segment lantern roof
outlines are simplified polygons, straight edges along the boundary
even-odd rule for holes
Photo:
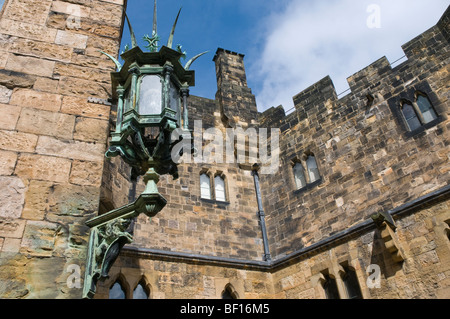
[[[125,61],[123,66],[119,61],[109,54],[101,51],[104,54],[114,61],[117,71],[111,73],[112,84],[113,88],[113,99],[117,98],[117,87],[125,84],[129,77],[129,73],[130,69],[137,68],[143,73],[151,73],[161,67],[161,73],[165,65],[170,65],[173,69],[174,74],[182,86],[195,86],[195,71],[189,69],[192,63],[201,56],[207,53],[208,51],[198,54],[191,59],[183,66],[180,61],[181,58],[186,56],[186,52],[183,52],[179,44],[176,50],[172,48],[174,35],[179,16],[181,12],[181,8],[179,10],[172,28],[167,44],[159,49],[159,44],[160,38],[157,33],[157,1],[154,0],[154,11],[152,36],[146,35],[142,39],[148,43],[146,47],[150,52],[145,52],[138,46],[135,34],[128,16],[124,14],[130,31],[132,48],[129,50],[127,45],[124,52],[121,54],[121,58]]]

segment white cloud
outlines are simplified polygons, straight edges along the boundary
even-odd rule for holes
[[[350,0],[324,0],[316,1],[292,0],[284,12],[271,15],[263,21],[265,42],[258,60],[250,62],[248,76],[250,81],[260,87],[254,87],[260,111],[282,104],[286,110],[293,108],[292,97],[329,74],[335,85],[338,94],[349,88],[346,79],[350,76],[383,56],[387,57],[391,63],[405,54],[400,46],[436,24],[448,5],[447,0],[374,0],[370,1]],[[367,20],[375,11],[366,11],[371,3],[380,7],[380,28],[368,28]]]

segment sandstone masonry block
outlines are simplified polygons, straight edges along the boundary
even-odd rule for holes
[[[110,111],[110,107],[106,105],[91,103],[87,101],[87,98],[82,98],[70,96],[64,96],[61,109],[61,112],[69,114],[79,115],[85,117],[95,118],[108,120]]]
[[[10,54],[5,68],[13,71],[35,75],[47,77],[52,77],[55,64],[55,62],[51,61],[43,60],[38,58],[21,56]]]
[[[15,169],[15,174],[23,178],[47,181],[51,181],[63,183],[68,181],[71,165],[71,161],[67,159],[49,156],[34,155],[28,154],[21,154]]]
[[[73,131],[75,122],[75,117],[70,115],[28,108],[24,108],[22,112],[17,125],[17,129],[24,132],[44,135],[48,135],[63,138],[71,139],[73,135]]]
[[[50,0],[16,0],[11,2],[4,14],[5,17],[12,20],[20,21],[24,21],[38,25],[45,25],[45,24],[49,11],[52,1]]]
[[[12,95],[12,90],[8,89],[6,86],[0,85],[0,103],[9,103],[11,95]]]
[[[86,6],[81,5],[62,1],[53,1],[53,3],[51,9],[53,11],[63,13],[70,15],[73,15],[79,17],[88,17],[91,10],[91,8]]]
[[[47,59],[66,62],[70,62],[73,52],[73,48],[65,45],[61,45],[50,43],[40,42],[33,40],[19,38],[11,45],[10,52],[36,57],[46,58]]]
[[[19,152],[34,152],[37,143],[38,137],[35,135],[21,132],[13,131],[8,131],[0,130],[0,149]]]
[[[0,175],[11,175],[13,174],[17,159],[17,153],[13,152],[5,151],[0,151]]]
[[[35,82],[33,88],[35,90],[44,92],[55,93],[58,91],[58,85],[59,81],[57,80],[49,79],[51,78],[38,77]]]
[[[42,92],[37,91],[29,89],[18,89],[13,92],[11,99],[10,104],[13,105],[28,107],[44,110],[55,112],[59,111],[61,106],[62,100],[62,96],[60,95]]]
[[[97,142],[106,143],[108,136],[108,132],[109,124],[106,120],[102,120],[87,118],[77,118],[75,126],[74,139],[83,141],[92,142]]]
[[[24,208],[22,214],[22,218],[29,220],[43,220],[47,211],[49,206],[48,201],[50,195],[54,184],[53,182],[35,180],[31,180],[29,184],[28,189],[26,195],[26,200]]]
[[[0,114],[2,115],[0,118],[0,128],[8,130],[14,130],[16,127],[17,122],[22,108],[20,107],[9,105],[4,104],[0,104]]]
[[[46,136],[40,136],[36,149],[36,151],[38,154],[62,157],[71,159],[89,161],[96,162],[103,161],[104,158],[105,146],[104,144],[100,144],[90,143],[78,141],[65,141],[59,140],[55,138]]]
[[[59,83],[59,93],[65,95],[71,95],[79,97],[96,97],[106,99],[111,96],[110,90],[110,85],[105,83],[106,84],[100,84],[93,81],[70,77],[62,76]]]
[[[35,40],[49,43],[53,43],[55,39],[56,35],[56,30],[48,28],[44,26],[26,22],[16,21],[3,17],[0,21],[0,28],[4,34]]]
[[[26,222],[26,221],[21,219],[1,218],[0,221],[0,237],[11,238],[22,238]]]
[[[70,46],[68,47],[79,49],[86,49],[87,42],[88,40],[88,36],[69,31],[58,30],[57,33],[55,41],[56,44]]]
[[[28,254],[32,256],[43,257],[48,257],[52,256],[55,245],[56,240],[59,232],[60,226],[54,223],[47,222],[43,221],[27,221],[26,228],[25,226],[24,236],[21,243],[22,247],[20,251],[25,254]]]
[[[88,162],[84,161],[74,160],[73,162],[69,180],[71,184],[90,186],[95,186],[100,187],[102,180],[102,176],[103,162]]]
[[[23,182],[20,178],[11,176],[11,177],[0,176],[0,189],[2,190],[0,193],[0,202],[3,204],[0,208],[0,217],[5,218],[20,218],[24,204],[25,198],[26,187]]]

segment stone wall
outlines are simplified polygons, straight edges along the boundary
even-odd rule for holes
[[[110,106],[106,103],[90,103],[87,98],[96,97],[98,102],[110,98],[110,72],[114,70],[114,64],[101,54],[100,49],[117,56],[120,43],[124,4],[123,0],[60,1],[56,0],[6,0],[0,18],[0,112],[5,115],[0,118],[0,186],[2,190],[0,216],[0,298],[72,298],[81,297],[81,289],[68,289],[66,281],[70,274],[67,270],[69,265],[74,264],[83,267],[85,261],[89,229],[83,224],[87,219],[97,215],[98,211],[105,148],[109,131]]]
[[[215,57],[218,85],[216,101],[191,96],[191,121],[204,119],[204,127],[216,127],[221,131],[228,127],[242,126],[279,127],[281,131],[281,162],[278,174],[261,176],[261,187],[272,260],[263,260],[260,227],[255,214],[257,206],[250,172],[233,165],[181,165],[179,181],[162,178],[160,190],[169,200],[168,206],[152,220],[142,217],[135,225],[135,243],[125,248],[111,272],[111,279],[99,284],[97,298],[108,298],[109,288],[117,281],[121,282],[129,299],[138,282],[144,282],[153,298],[220,298],[225,288],[229,286],[238,298],[265,298],[314,299],[326,298],[324,279],[325,274],[336,280],[339,298],[349,298],[343,279],[346,271],[354,271],[363,298],[448,298],[450,269],[449,212],[449,123],[448,10],[437,25],[403,46],[408,60],[393,69],[385,57],[348,78],[352,92],[339,99],[330,78],[326,77],[294,97],[296,112],[286,116],[282,106],[271,108],[254,119],[254,109],[246,110],[246,106],[253,105],[251,92],[246,83],[242,54],[219,49]],[[411,134],[407,129],[396,108],[404,94],[426,93],[438,114],[438,119]],[[229,179],[227,186],[236,201],[224,206],[199,199],[200,189],[198,175],[205,170],[222,170]],[[302,189],[296,190],[292,167],[305,154],[315,154],[322,179]],[[377,226],[370,216],[380,211],[395,218],[395,227],[384,223]],[[380,287],[369,286],[371,264],[380,267]]]
[[[279,174],[262,176],[263,201],[266,212],[271,253],[275,256],[282,256],[311,245],[338,232],[367,219],[373,213],[395,208],[448,185],[450,179],[449,160],[449,72],[448,42],[439,27],[435,26],[403,46],[408,60],[392,69],[385,56],[347,79],[352,92],[338,99],[331,79],[327,77],[295,96],[294,100],[296,111],[285,117],[275,107],[260,115],[260,122],[268,125],[277,124],[283,133],[280,140],[281,160]],[[438,115],[438,119],[412,133],[407,130],[400,113],[400,100],[406,96],[413,100],[414,93],[419,91],[427,94]],[[292,166],[305,155],[313,153],[318,163],[321,180],[300,190],[296,188]]]

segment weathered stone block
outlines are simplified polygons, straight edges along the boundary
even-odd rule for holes
[[[56,35],[56,29],[51,29],[44,26],[39,25],[26,22],[16,21],[3,17],[0,21],[0,28],[2,31],[2,33],[19,37],[29,39],[50,43],[54,42]]]
[[[24,108],[22,112],[17,125],[17,129],[24,132],[44,135],[48,135],[62,138],[71,139],[73,135],[73,131],[75,123],[75,116],[60,113],[50,112],[42,110],[28,108]]]
[[[40,136],[36,149],[36,152],[40,154],[47,155],[55,156],[72,159],[96,162],[100,162],[104,160],[105,144],[97,144],[78,141],[64,141],[56,139],[52,137],[44,136]]]
[[[0,130],[0,149],[13,151],[20,152],[34,152],[35,148],[37,144],[38,136],[21,132],[13,131],[6,131]]]
[[[0,103],[9,103],[11,96],[13,91],[12,90],[7,88],[6,86],[0,85]]]
[[[17,122],[22,108],[20,107],[9,105],[4,104],[0,104],[0,114],[3,114],[0,118],[0,128],[8,130],[14,130],[16,127]]]
[[[110,72],[105,70],[101,70],[85,67],[81,67],[76,65],[70,64],[57,63],[54,71],[54,75],[59,76],[67,76],[79,78],[92,81],[109,83],[110,79]]]
[[[47,77],[52,77],[55,64],[55,62],[41,59],[32,57],[21,56],[10,54],[7,62],[5,68],[13,71],[35,75]]]
[[[35,90],[45,92],[56,93],[58,89],[58,85],[59,81],[57,80],[50,79],[48,78],[38,77],[35,82],[33,88]]]
[[[31,180],[26,194],[26,202],[22,214],[22,218],[29,220],[43,220],[48,209],[48,199],[52,191],[52,187],[55,186],[53,182],[35,180]]]
[[[48,199],[49,205],[49,210],[45,218],[50,221],[71,224],[75,222],[77,223],[81,223],[80,218],[84,220],[97,213],[98,210],[100,191],[98,187],[90,186],[84,186],[65,184],[67,185],[56,185],[53,190]]]
[[[36,80],[36,76],[30,75],[23,73],[6,70],[0,70],[0,85],[2,85],[12,90],[18,88],[31,88],[34,84]]]
[[[63,183],[68,181],[71,165],[71,161],[67,159],[48,156],[25,154],[21,154],[15,169],[15,174],[23,178],[33,179],[47,181],[51,181]]]
[[[95,186],[100,186],[102,181],[102,176],[103,162],[90,162],[74,160],[72,166],[71,174],[69,179],[70,183],[78,185]]]
[[[51,43],[44,42],[40,42],[33,40],[19,38],[11,44],[10,52],[17,53],[30,56],[43,58],[60,61],[69,62],[71,61],[72,54],[74,48],[63,45],[59,45]]]
[[[100,84],[93,81],[75,78],[67,77],[60,77],[59,88],[59,93],[65,95],[71,95],[79,97],[97,97],[103,99],[108,99],[111,95],[110,91],[111,89],[109,84]]]
[[[28,89],[18,89],[13,92],[10,102],[11,105],[15,105],[20,106],[29,107],[55,112],[59,111],[61,106],[62,100],[62,96],[55,94],[40,92],[34,90]]]
[[[65,2],[63,1],[53,1],[51,9],[53,11],[63,13],[70,15],[73,15],[81,18],[82,17],[88,17],[92,8],[85,6],[77,4]]]
[[[108,133],[109,125],[108,121],[88,118],[78,118],[76,121],[74,135],[74,139],[84,141],[91,142],[95,142],[106,143],[108,137]]]
[[[88,40],[88,36],[69,31],[58,30],[56,35],[55,42],[56,44],[70,46],[68,47],[79,49],[86,49],[87,42]]]
[[[110,110],[110,106],[106,105],[91,103],[87,101],[87,98],[83,98],[68,96],[64,96],[61,109],[61,112],[69,114],[79,115],[85,117],[95,118],[102,119],[109,119]]]
[[[44,25],[46,21],[52,1],[50,0],[16,0],[11,2],[4,14],[5,17],[12,20],[20,21],[24,21],[38,25]]]
[[[109,118],[110,106],[101,104],[89,103],[86,98],[82,98],[71,96],[64,96],[61,108],[61,112],[69,114],[80,115],[85,117],[89,117],[101,119],[105,119],[105,120]]]
[[[0,189],[2,190],[0,193],[0,201],[2,204],[0,208],[0,217],[5,218],[20,218],[24,204],[25,198],[26,187],[21,179],[17,177],[10,177],[0,176]]]
[[[43,221],[27,221],[21,244],[20,252],[26,254],[33,256],[40,257],[51,257],[53,253],[55,247],[55,243],[61,226],[57,224]]]
[[[1,220],[0,218],[0,237],[11,238],[22,238],[26,222],[25,220],[19,219],[2,218]]]
[[[92,20],[101,22],[110,25],[118,27],[122,24],[123,11],[123,7],[121,5],[117,5],[113,3],[99,2],[96,6],[95,5],[90,13],[90,17]]]
[[[5,151],[0,151],[0,175],[12,175],[12,174],[14,170],[17,159],[17,153],[13,152]]]

